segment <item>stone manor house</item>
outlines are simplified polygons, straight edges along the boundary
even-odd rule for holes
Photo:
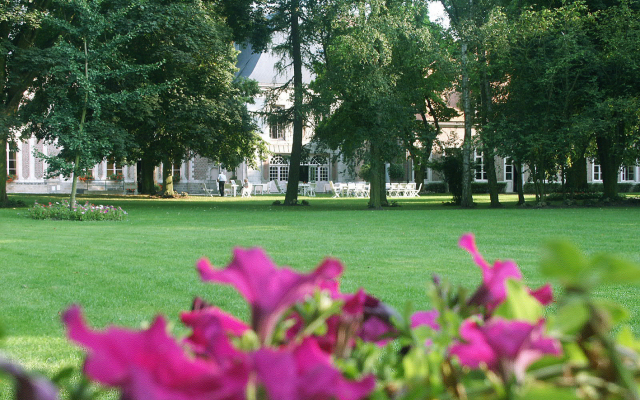
[[[37,152],[52,154],[58,150],[54,147],[31,138],[18,143],[18,151],[11,151],[7,148],[9,182],[7,188],[9,193],[70,193],[71,180],[60,177],[45,179],[46,163],[33,154]],[[258,167],[254,169],[243,163],[234,170],[224,171],[228,178],[240,182],[245,178],[254,183],[268,183],[265,192],[278,192],[274,181],[287,181],[289,170],[288,161],[292,144],[292,127],[262,119],[257,119],[261,136],[271,153],[267,159],[258,160]],[[104,192],[134,194],[137,190],[135,165],[123,165],[105,160],[93,168],[91,181],[79,182],[78,191]],[[318,191],[329,191],[329,182],[349,182],[360,180],[337,154],[316,153],[312,150],[301,167],[301,180],[318,182]],[[278,58],[271,53],[253,53],[248,46],[240,54],[238,60],[239,75],[258,81],[262,89],[279,86],[291,79],[286,73],[278,73],[275,68]],[[174,177],[179,179],[174,186],[175,191],[193,194],[203,193],[202,183],[215,187],[214,182],[220,171],[219,166],[202,157],[197,156],[173,167]],[[513,192],[514,185],[514,169],[509,160],[497,158],[495,163],[499,182],[506,182],[506,192]],[[458,138],[459,145],[464,132],[464,122],[462,116],[440,124],[443,130],[441,139]],[[619,182],[640,183],[640,171],[637,165],[622,167],[619,176]],[[478,152],[475,158],[476,167],[475,180],[480,183],[487,180],[482,154]],[[588,166],[588,181],[595,183],[602,182],[600,166],[589,161]],[[442,181],[442,177],[435,171],[428,170],[424,184]],[[288,95],[282,94],[276,102],[275,108],[291,106]],[[411,161],[405,163],[405,181],[412,182],[414,178]],[[250,111],[261,111],[265,103],[265,97],[259,97],[250,107]],[[303,144],[310,143],[314,130],[306,128],[303,134]],[[162,182],[162,168],[156,168],[157,181]],[[307,84],[311,79],[310,71],[304,71],[304,80]],[[455,97],[450,102],[455,104]]]

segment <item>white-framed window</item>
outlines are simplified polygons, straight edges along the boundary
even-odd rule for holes
[[[475,153],[475,180],[478,181],[483,181],[487,180],[487,173],[485,167],[483,155],[476,150]]]
[[[320,156],[313,156],[309,162],[309,181],[329,181],[329,168],[326,157]]]
[[[286,126],[282,118],[283,118],[284,106],[277,105],[272,108],[271,114],[268,119],[269,123],[270,139],[285,139],[285,130]]]
[[[15,151],[8,151],[7,160],[7,174],[10,175],[17,175],[17,155]]]
[[[269,179],[272,180],[284,181],[288,181],[289,167],[289,162],[279,155],[276,155],[271,158],[269,165]]]
[[[593,164],[592,167],[592,180],[595,181],[602,181],[602,177],[601,166],[598,164]]]
[[[112,160],[108,160],[106,164],[106,174],[108,179],[117,179],[117,177],[121,177],[123,174],[123,169],[122,164],[115,162]]]
[[[510,158],[506,158],[508,159],[505,159],[504,169],[505,177],[505,181],[512,181],[514,178],[514,171],[513,160]]]
[[[181,163],[173,163],[172,168],[172,174],[174,181],[176,178],[179,179],[181,178]]]
[[[636,170],[636,166],[623,166],[621,169],[621,181],[635,181],[636,177],[635,170]]]

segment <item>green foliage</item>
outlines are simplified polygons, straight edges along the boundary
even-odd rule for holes
[[[394,163],[390,163],[388,169],[388,171],[389,177],[391,181],[402,181],[405,177],[405,170],[403,165],[402,164]]]
[[[327,14],[332,16],[333,22],[322,39],[324,51],[313,66],[316,78],[311,87],[316,95],[313,104],[315,112],[320,115],[315,139],[331,149],[338,149],[347,157],[369,164],[372,170],[372,193],[370,205],[377,209],[383,201],[377,194],[380,184],[384,185],[382,165],[402,157],[410,147],[415,160],[420,157],[416,143],[421,142],[424,153],[430,153],[435,130],[416,121],[416,114],[425,113],[428,99],[441,114],[449,110],[443,102],[441,93],[451,85],[446,78],[450,64],[446,51],[437,40],[441,32],[427,19],[426,4],[373,1],[336,2]]]
[[[472,181],[471,186],[472,193],[477,194],[482,194],[489,193],[489,184],[485,182],[473,182]],[[497,182],[498,192],[499,193],[505,193],[507,184],[506,182]]]
[[[448,149],[446,155],[433,162],[430,164],[433,169],[442,172],[449,191],[453,196],[453,204],[460,204],[462,195],[462,153],[460,149],[452,148],[453,149]]]
[[[94,205],[87,202],[83,205],[77,204],[75,208],[70,206],[68,202],[64,200],[61,202],[50,203],[46,205],[36,203],[27,210],[27,215],[33,219],[41,220],[45,219],[62,220],[87,221],[121,221],[126,218],[127,212],[118,207],[98,205]]]
[[[545,255],[542,262],[542,272],[550,277],[560,280],[563,285],[571,289],[588,292],[597,286],[605,284],[640,283],[640,268],[636,265],[609,255],[596,255],[588,259],[575,247],[568,242],[557,241],[547,245]]]
[[[130,38],[125,53],[126,57],[138,64],[162,64],[161,68],[155,70],[143,79],[125,82],[133,87],[161,86],[163,90],[150,93],[139,101],[130,103],[128,112],[122,117],[121,122],[133,135],[135,144],[129,152],[131,159],[144,158],[154,165],[164,162],[177,163],[195,154],[205,157],[228,168],[233,168],[245,160],[254,161],[256,150],[261,154],[266,148],[255,131],[256,127],[246,106],[259,91],[256,82],[235,77],[237,52],[233,46],[230,30],[225,24],[217,9],[199,1],[174,2],[170,4],[157,0],[153,0],[131,11],[132,21],[116,25],[118,31],[124,33],[133,29],[140,32]]]

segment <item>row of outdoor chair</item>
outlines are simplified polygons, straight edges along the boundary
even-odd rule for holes
[[[422,182],[418,188],[416,188],[416,183],[412,182],[408,183],[386,183],[387,197],[418,197],[420,191],[422,187]]]
[[[370,184],[366,182],[333,183],[331,180],[329,183],[332,191],[334,195],[333,198],[344,197],[369,197],[370,191]]]

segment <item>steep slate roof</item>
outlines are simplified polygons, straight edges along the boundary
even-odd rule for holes
[[[246,48],[238,48],[241,52],[238,56],[237,66],[240,70],[236,75],[255,80],[261,84],[272,85],[281,85],[285,83],[293,77],[292,67],[288,67],[284,72],[278,72],[275,67],[276,63],[280,61],[280,57],[269,51],[261,53],[254,53],[250,44],[246,44]],[[308,84],[312,79],[312,75],[310,71],[303,67],[303,82]]]

